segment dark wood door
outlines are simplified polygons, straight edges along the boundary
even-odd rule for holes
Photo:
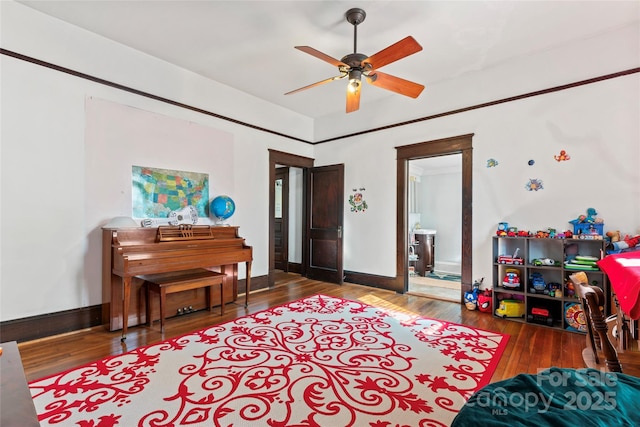
[[[308,252],[307,259],[307,277],[315,279],[342,284],[344,276],[343,267],[343,253],[342,236],[344,192],[344,164],[310,168],[307,183],[307,211],[309,215],[307,231]]]
[[[288,201],[289,191],[289,167],[276,168],[275,191],[276,196],[275,207],[273,214],[274,216],[274,262],[275,260],[274,268],[288,273],[288,231],[289,227],[288,218],[289,205]]]

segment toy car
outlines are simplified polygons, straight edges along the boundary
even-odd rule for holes
[[[549,258],[540,258],[538,259],[534,259],[531,263],[535,266],[554,266],[559,265],[559,262]]]
[[[520,273],[518,269],[509,268],[505,270],[505,275],[503,279],[502,285],[504,288],[520,290],[520,280],[519,275]]]
[[[533,307],[530,314],[527,315],[527,321],[541,324],[545,324],[548,326],[553,326],[553,318],[550,314],[548,309],[544,308],[537,307]]]
[[[515,300],[501,300],[499,307],[495,310],[495,315],[503,318],[510,317],[524,317],[525,313],[525,307],[523,301]]]
[[[512,256],[510,255],[502,255],[498,256],[497,263],[502,264],[524,265],[524,261],[523,258],[517,256],[518,252],[519,252],[519,248],[517,248]]]
[[[536,293],[544,293],[546,289],[546,284],[543,277],[541,273],[535,272],[533,273],[532,273],[529,279],[531,288],[531,292]]]

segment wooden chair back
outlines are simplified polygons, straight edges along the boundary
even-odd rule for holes
[[[570,277],[575,286],[576,292],[581,301],[587,327],[587,337],[588,347],[583,350],[583,358],[586,364],[589,365],[588,360],[592,358],[595,362],[596,366],[587,366],[590,367],[597,367],[600,363],[600,354],[602,354],[607,370],[614,372],[622,372],[622,367],[615,347],[610,340],[610,335],[607,322],[602,311],[605,301],[603,290],[596,286],[592,286],[587,284],[582,275],[573,273]],[[589,351],[593,352],[592,357],[584,353]]]

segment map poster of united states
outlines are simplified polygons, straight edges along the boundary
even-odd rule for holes
[[[209,213],[208,201],[209,197],[209,174],[192,172],[170,170],[138,166],[132,166],[132,202],[133,218],[167,218],[170,212],[190,206],[194,206],[197,210],[199,217],[208,217]]]

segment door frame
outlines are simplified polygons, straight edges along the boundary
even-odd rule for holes
[[[268,282],[269,289],[274,286],[275,254],[275,219],[273,214],[275,210],[275,187],[276,165],[303,168],[303,190],[302,201],[306,200],[306,182],[308,178],[308,173],[307,169],[314,166],[314,159],[271,149],[268,149],[269,155],[269,237],[268,241],[269,249],[269,259]],[[302,223],[301,226],[303,235],[306,229],[307,216],[305,203],[303,203]],[[304,238],[302,244],[303,260],[308,251],[308,244]],[[306,277],[306,268],[303,261],[301,268],[301,275]]]
[[[461,199],[462,209],[461,221],[462,225],[461,250],[461,289],[460,302],[464,302],[464,293],[471,290],[472,284],[472,165],[472,139],[474,134],[468,134],[413,144],[405,146],[395,147],[397,151],[397,189],[396,266],[396,276],[395,291],[400,292],[407,292],[409,283],[408,264],[408,165],[409,160],[455,154],[462,154],[462,195]]]

